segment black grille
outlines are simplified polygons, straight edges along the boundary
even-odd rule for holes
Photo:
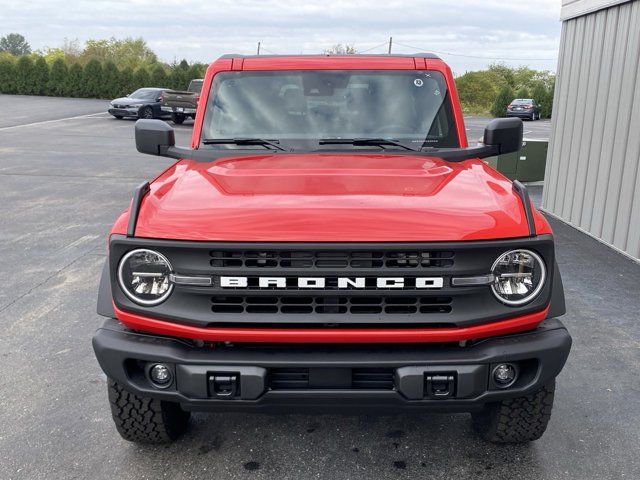
[[[378,268],[444,268],[453,266],[454,260],[454,251],[408,251],[404,252],[390,251],[294,251],[272,250],[270,251],[210,251],[210,263],[212,267],[221,268],[328,268],[351,268],[355,269]]]
[[[273,368],[269,370],[269,389],[274,390],[328,389],[385,390],[392,390],[394,386],[394,368],[359,368],[347,369],[343,368],[329,369],[302,368]]]
[[[239,313],[260,314],[384,314],[405,314],[450,313],[452,297],[438,296],[324,296],[320,297],[310,296],[215,296],[211,298],[212,304],[212,313],[217,314]]]

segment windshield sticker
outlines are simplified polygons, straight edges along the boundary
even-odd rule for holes
[[[424,85],[424,81],[422,79],[418,78],[414,79],[414,82],[413,82],[416,87],[422,87]]]

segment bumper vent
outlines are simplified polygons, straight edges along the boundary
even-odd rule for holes
[[[212,305],[211,309],[214,314],[244,313],[255,314],[398,314],[434,314],[451,312],[451,306],[452,298],[444,296],[338,296],[309,297],[305,296],[215,296],[211,298]]]
[[[409,251],[405,252],[365,251],[360,252],[340,251],[210,251],[210,266],[217,268],[286,268],[298,269],[313,268],[352,268],[356,269],[377,268],[444,268],[453,266],[454,260],[454,251]]]
[[[269,389],[274,390],[328,389],[377,390],[392,390],[394,386],[394,368],[388,368],[274,368],[269,370]]]

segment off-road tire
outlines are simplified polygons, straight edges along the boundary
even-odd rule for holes
[[[538,391],[526,396],[505,400],[501,402],[487,405],[482,411],[472,415],[474,427],[484,439],[494,443],[525,443],[539,439],[546,430],[551,414],[554,399],[555,379]]]
[[[186,117],[185,116],[184,114],[176,113],[172,113],[171,118],[173,123],[178,125],[183,123],[184,122]]]
[[[109,378],[108,383],[108,394],[112,416],[119,434],[127,441],[149,444],[160,444],[169,443],[177,439],[187,429],[190,413],[181,409],[180,404],[160,401],[149,397],[142,397],[127,391],[118,383]]]

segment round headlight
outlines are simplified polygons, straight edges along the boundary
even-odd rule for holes
[[[162,302],[172,293],[173,285],[168,278],[173,269],[166,257],[156,251],[145,249],[138,249],[129,252],[121,259],[118,270],[118,278],[120,286],[128,297],[136,303],[147,306],[157,305]]]
[[[546,271],[544,263],[539,255],[529,250],[512,250],[501,255],[492,266],[492,273],[494,277],[492,288],[494,295],[503,303],[513,306],[523,305],[534,299],[540,292],[544,285],[546,277]]]

